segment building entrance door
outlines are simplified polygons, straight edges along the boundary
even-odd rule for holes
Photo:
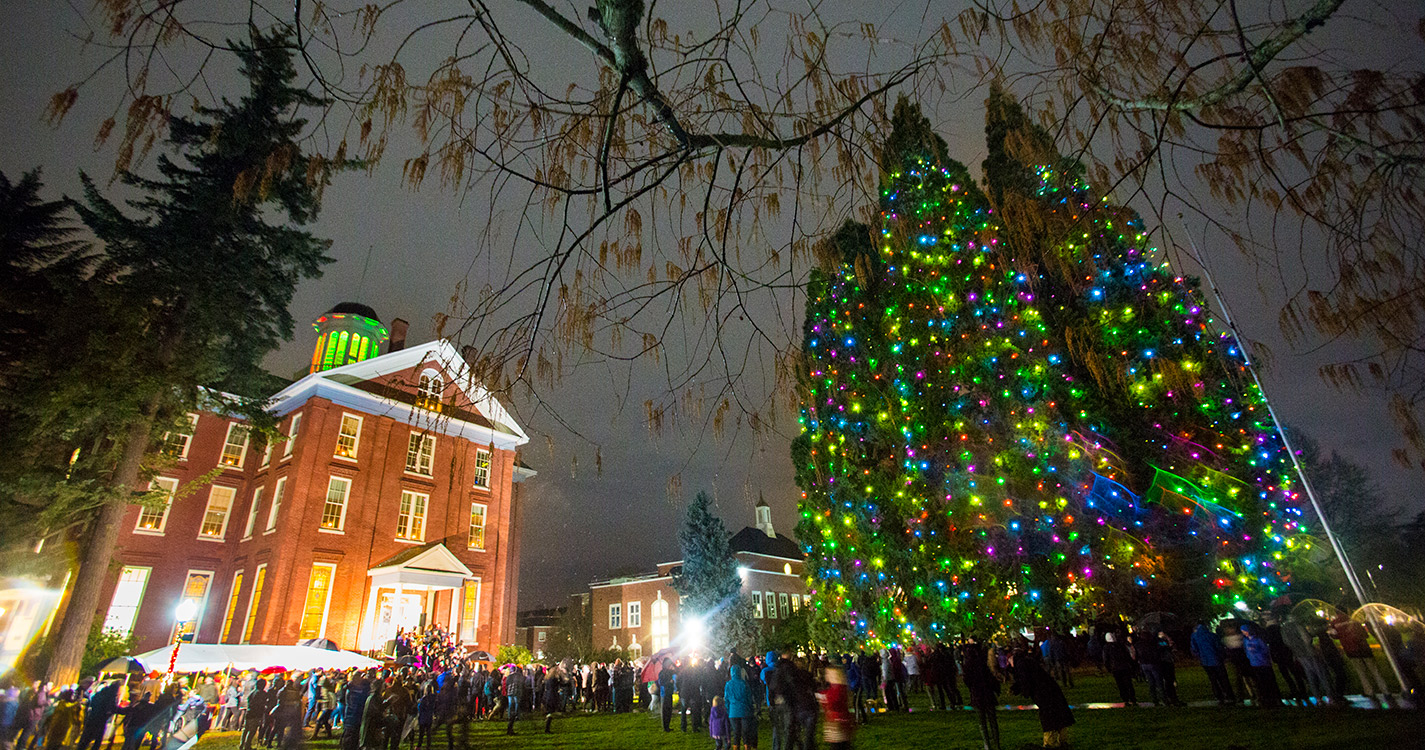
[[[381,644],[394,638],[399,630],[410,630],[420,627],[425,595],[421,593],[402,593],[399,600],[394,592],[382,592],[379,599],[377,631]]]

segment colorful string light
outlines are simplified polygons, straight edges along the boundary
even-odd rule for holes
[[[1002,200],[1044,230],[1017,246],[963,166],[913,154],[883,184],[880,232],[848,226],[833,241],[843,260],[833,271],[815,273],[808,288],[800,435],[792,445],[802,497],[798,535],[806,546],[810,584],[816,592],[818,616],[845,627],[848,639],[873,645],[1157,608],[1175,599],[1179,611],[1261,603],[1281,595],[1290,584],[1289,558],[1303,532],[1288,459],[1234,340],[1218,329],[1191,282],[1155,260],[1136,214],[1095,197],[1074,169],[1039,168],[1034,191]]]

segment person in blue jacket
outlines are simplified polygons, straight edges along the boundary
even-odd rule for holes
[[[1251,669],[1252,680],[1257,691],[1258,705],[1265,707],[1274,707],[1281,705],[1279,688],[1276,682],[1270,648],[1263,637],[1264,633],[1254,622],[1243,626],[1244,647]]]
[[[1192,655],[1196,658],[1207,675],[1212,692],[1219,705],[1236,704],[1236,698],[1231,686],[1226,668],[1224,648],[1217,634],[1208,628],[1204,622],[1198,622],[1190,638],[1190,648]]]
[[[727,713],[732,729],[732,750],[740,750],[757,747],[757,723],[756,719],[757,699],[751,685],[746,678],[744,667],[740,665],[731,666],[730,678],[724,688],[724,701],[727,707]]]

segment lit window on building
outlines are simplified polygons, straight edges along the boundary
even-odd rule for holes
[[[338,457],[355,460],[357,456],[359,445],[360,430],[362,425],[362,418],[348,414],[343,413],[336,447],[334,455]]]
[[[265,582],[266,564],[260,564],[256,570],[252,592],[250,596],[241,641],[245,644],[250,643],[255,634],[257,619]]]
[[[211,571],[189,570],[187,575],[178,607],[187,602],[192,602],[193,618],[186,622],[175,622],[172,641],[181,640],[185,642],[194,642],[205,613],[207,600],[213,576]]]
[[[764,596],[767,618],[772,619],[777,619],[777,614],[776,596],[775,592],[767,591]]]
[[[126,636],[130,634],[142,601],[151,568],[127,566],[122,568],[103,625],[103,629],[116,631],[121,635]]]
[[[235,617],[239,594],[241,590],[244,576],[244,571],[240,569],[235,572],[231,587],[220,636],[219,643],[226,643],[230,635],[233,621]]]
[[[424,525],[428,496],[424,494],[407,491],[402,491],[397,527],[397,538],[412,541],[423,541]]]
[[[491,462],[491,454],[489,450],[477,449],[475,456],[474,475],[474,486],[482,488],[489,488],[490,484]]]
[[[790,598],[791,609],[792,613],[797,613],[800,609],[800,597],[796,595],[792,595]]]
[[[351,483],[349,479],[331,476],[320,523],[321,528],[331,530],[342,530],[344,526],[344,519]]]
[[[222,539],[226,533],[226,527],[236,493],[236,488],[214,485],[209,492],[209,497],[202,524],[199,533],[200,537],[215,539]]]
[[[219,461],[221,465],[242,468],[248,446],[251,431],[248,425],[235,422],[229,424],[225,442]]]
[[[668,647],[669,643],[670,623],[669,605],[667,600],[659,598],[651,602],[651,638],[652,648],[656,652]]]
[[[298,639],[311,639],[324,637],[324,628],[330,599],[331,585],[334,578],[335,565],[327,564],[315,564],[311,571]]]
[[[479,601],[481,586],[481,580],[465,580],[462,591],[461,639],[467,643],[475,643],[477,634],[477,621]]]
[[[142,506],[135,528],[135,532],[151,534],[163,534],[173,498],[180,484],[177,479],[162,477],[158,477],[153,480],[151,487],[160,490],[163,498],[161,505],[146,505]]]
[[[470,549],[485,549],[485,536],[487,513],[487,505],[479,503],[472,503],[468,545]]]
[[[163,446],[162,451],[167,455],[182,460],[187,458],[194,432],[199,418],[198,414],[189,413],[185,417],[187,424],[186,429],[181,428],[177,430],[166,432],[163,438]]]
[[[406,462],[406,471],[412,473],[424,476],[431,476],[433,463],[435,436],[417,432],[412,432],[409,438]]]
[[[780,615],[782,619],[786,619],[790,617],[790,612],[788,595],[785,593],[779,593],[779,603]]]
[[[763,594],[759,591],[752,592],[753,614],[754,618],[760,619],[764,617],[763,600]]]
[[[426,371],[419,376],[418,385],[418,392],[416,402],[416,406],[438,412],[441,408],[441,400],[444,387],[443,380],[440,375],[432,371]]]

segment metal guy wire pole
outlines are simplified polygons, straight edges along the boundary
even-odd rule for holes
[[[1259,390],[1275,427],[1289,455],[1306,495],[1359,603],[1366,611],[1366,616],[1403,692],[1408,688],[1401,668],[1374,611],[1367,606],[1371,603],[1342,544],[1332,530],[1304,469],[1282,423],[1277,416],[1244,339],[1236,328],[1223,295],[1217,286],[1205,259],[1199,251],[1183,217],[1179,214],[1194,259],[1198,264],[1222,314],[1223,319],[1242,353],[1244,362]],[[1368,686],[1363,685],[1363,690],[1369,690]]]

